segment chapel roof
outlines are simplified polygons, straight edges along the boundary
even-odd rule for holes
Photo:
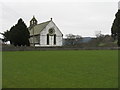
[[[49,23],[50,21],[51,23],[51,20],[49,21],[38,24],[34,26],[34,35],[35,35],[41,34],[40,33]],[[30,36],[32,36],[33,34],[33,28],[32,28],[28,31],[30,32]]]

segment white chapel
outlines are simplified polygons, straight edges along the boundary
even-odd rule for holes
[[[61,31],[59,29],[55,24],[52,19],[52,18],[48,21],[38,24],[36,19],[33,15],[33,17],[30,22],[29,30],[30,34],[30,40],[29,38],[30,42],[30,45],[33,46],[62,46],[63,42],[63,35]]]

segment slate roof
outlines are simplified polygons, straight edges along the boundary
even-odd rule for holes
[[[34,26],[34,35],[35,35],[41,34],[40,33],[49,23],[50,21],[51,23],[51,20],[49,21],[38,24]],[[32,28],[28,31],[30,32],[30,36],[32,36],[33,34],[33,28]]]

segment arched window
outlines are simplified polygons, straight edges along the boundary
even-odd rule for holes
[[[49,45],[49,34],[47,34],[47,45]]]
[[[56,34],[54,34],[54,45],[56,45]]]

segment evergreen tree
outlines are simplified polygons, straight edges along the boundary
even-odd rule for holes
[[[112,36],[113,38],[118,40],[118,45],[120,48],[120,29],[119,31],[120,27],[120,11],[119,9],[115,16],[116,17],[113,23],[111,30]]]
[[[10,32],[8,30],[3,33],[0,33],[1,34],[2,34],[4,38],[3,41],[4,42],[10,41],[10,37],[9,39],[10,35]]]
[[[11,27],[10,31],[5,32],[4,34],[5,38],[7,38],[8,41],[11,41],[9,42],[15,46],[29,46],[30,45],[29,40],[30,34],[26,25],[22,19],[20,18],[18,21],[18,22],[15,26]]]

